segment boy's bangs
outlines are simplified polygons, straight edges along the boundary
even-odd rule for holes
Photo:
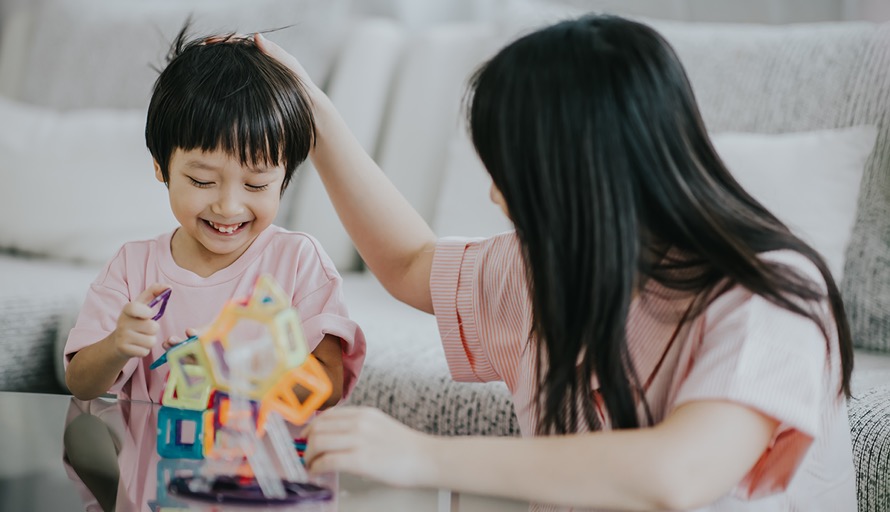
[[[218,102],[203,98],[195,98],[197,104],[190,109],[194,116],[189,126],[180,126],[183,131],[178,138],[184,150],[199,149],[206,151],[220,151],[239,159],[242,165],[252,167],[287,165],[285,150],[287,146],[287,134],[278,113],[264,107],[268,104],[258,101],[249,106],[250,100],[245,93],[238,98],[230,97]]]

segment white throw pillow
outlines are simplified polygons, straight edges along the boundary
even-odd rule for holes
[[[712,137],[715,147],[729,169],[741,184],[781,220],[824,256],[832,273],[838,281],[842,278],[846,250],[855,220],[861,180],[867,160],[875,145],[877,130],[872,125],[847,128],[782,134],[724,133]],[[490,180],[467,135],[462,133],[451,143],[433,225],[434,230],[438,236],[489,236],[511,228],[510,222],[489,199]]]
[[[144,136],[145,112],[140,110],[83,110],[64,113],[0,99],[0,175],[4,184],[0,189],[0,203],[4,221],[0,226],[0,247],[72,260],[102,263],[110,259],[124,242],[153,237],[178,225],[170,211],[166,188],[155,179],[150,153],[146,149]]]
[[[867,160],[872,152],[877,138],[877,129],[873,126],[854,127],[807,132],[778,134],[724,133],[712,137],[715,147],[728,168],[745,189],[824,257],[835,279],[840,283],[843,273],[846,250],[855,220],[861,180]]]

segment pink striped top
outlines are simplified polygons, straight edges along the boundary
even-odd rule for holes
[[[632,304],[627,322],[628,347],[641,381],[650,383],[646,395],[654,420],[659,423],[679,405],[695,400],[718,399],[740,403],[775,418],[780,424],[769,447],[745,478],[727,495],[702,510],[723,511],[855,510],[856,500],[852,452],[845,398],[838,394],[841,375],[839,350],[835,332],[827,352],[823,335],[813,322],[779,307],[739,286],[716,299],[703,314],[681,327],[673,343],[669,343],[691,299],[652,283]],[[519,245],[514,233],[505,233],[489,239],[444,238],[437,244],[430,281],[434,308],[449,368],[457,381],[504,381],[511,393],[523,437],[535,435],[537,419],[534,413],[536,350],[527,341],[531,323],[531,308]],[[791,265],[824,284],[815,266],[798,253],[783,251],[766,255],[769,259]],[[561,510],[535,504],[533,510]]]

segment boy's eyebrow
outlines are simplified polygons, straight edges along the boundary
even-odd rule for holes
[[[206,170],[215,170],[219,168],[216,166],[197,159],[189,159],[184,163],[184,167],[193,169]]]
[[[206,162],[198,159],[189,159],[184,163],[184,167],[192,169],[203,170],[218,170],[218,166]],[[275,168],[269,167],[249,167],[245,166],[246,169],[255,174],[263,174],[271,171]]]

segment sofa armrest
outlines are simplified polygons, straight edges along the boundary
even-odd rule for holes
[[[859,512],[876,512],[890,510],[890,435],[890,384],[873,388],[852,399],[848,406],[857,481]]]

